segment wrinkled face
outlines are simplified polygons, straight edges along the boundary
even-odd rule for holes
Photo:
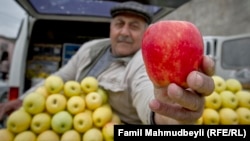
[[[147,26],[147,24],[144,19],[138,16],[131,14],[120,14],[122,15],[118,15],[112,19],[110,27],[110,36],[111,40],[112,54],[116,56],[127,56],[132,55],[141,48],[141,43],[144,31],[146,30]]]

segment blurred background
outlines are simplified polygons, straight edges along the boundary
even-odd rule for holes
[[[201,31],[204,36],[210,35],[217,36],[223,36],[234,35],[239,34],[250,33],[250,0],[192,0],[177,9],[165,17],[164,20],[169,19],[185,20],[193,22]]]

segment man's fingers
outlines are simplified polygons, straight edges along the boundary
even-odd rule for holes
[[[184,123],[191,123],[195,121],[200,117],[201,113],[196,111],[192,111],[184,108],[181,106],[177,104],[162,103],[162,102],[155,99],[149,103],[149,108],[150,106],[151,110],[161,115],[169,117],[179,121],[179,122]]]
[[[204,96],[206,96],[210,94],[214,91],[214,83],[213,79],[209,76],[205,75],[204,74],[197,71],[194,71],[192,72],[188,75],[187,80],[188,86],[196,92]]]
[[[194,91],[188,90],[182,89],[182,88],[175,84],[170,84],[168,90],[168,94],[171,100],[175,101],[175,103],[177,103],[182,106],[182,107],[191,111],[200,111],[204,108],[203,107],[205,101],[204,97],[200,95],[193,92]]]
[[[201,68],[203,72],[209,76],[210,76],[214,75],[215,71],[215,64],[213,60],[208,56],[204,56],[203,59],[202,66],[201,67],[203,68]]]

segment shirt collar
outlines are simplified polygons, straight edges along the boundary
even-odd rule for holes
[[[112,55],[111,50],[111,45],[107,51],[107,54],[113,58],[115,60],[113,61],[121,62],[127,64],[128,64],[129,60],[130,61],[132,57],[132,55],[123,57],[117,57]]]

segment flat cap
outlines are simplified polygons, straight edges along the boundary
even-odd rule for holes
[[[141,17],[149,24],[152,22],[152,13],[149,12],[151,11],[147,8],[148,7],[140,3],[133,1],[128,1],[126,2],[120,3],[116,5],[112,8],[111,7],[110,13],[112,17],[114,17],[122,13],[131,13],[137,15]]]

